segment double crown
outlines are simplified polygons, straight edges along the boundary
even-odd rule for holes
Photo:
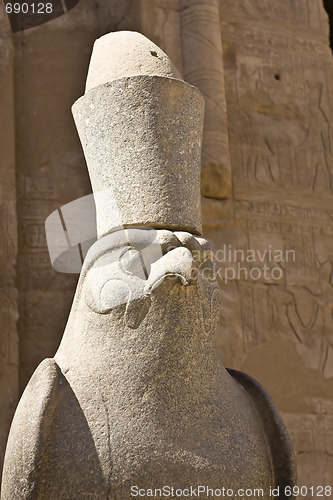
[[[139,226],[185,231],[201,235],[200,172],[204,103],[201,93],[194,87],[183,81],[179,73],[170,60],[162,50],[141,34],[130,32],[117,32],[103,36],[95,42],[89,69],[85,94],[74,103],[72,110],[86,159],[96,204],[97,234],[99,238],[122,227]]]

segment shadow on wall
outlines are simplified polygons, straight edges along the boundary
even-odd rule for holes
[[[329,33],[330,41],[330,46],[333,52],[333,0],[323,0],[324,7],[328,15],[329,19],[329,23],[330,29]]]
[[[36,3],[18,2],[13,3],[12,0],[4,0],[5,8],[7,14],[11,25],[12,31],[14,33],[27,30],[46,23],[55,19],[65,14],[72,9],[78,4],[79,0],[52,0],[45,2]]]

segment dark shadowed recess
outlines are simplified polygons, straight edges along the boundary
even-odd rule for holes
[[[329,19],[329,23],[330,29],[329,33],[330,41],[330,46],[333,52],[333,0],[323,0],[324,7],[328,15]]]

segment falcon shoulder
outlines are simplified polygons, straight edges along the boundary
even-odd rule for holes
[[[228,373],[245,389],[253,402],[267,439],[271,454],[275,478],[275,483],[274,487],[280,487],[280,494],[279,498],[286,498],[283,493],[286,486],[296,486],[296,468],[293,449],[288,433],[272,399],[263,387],[254,379],[245,373],[231,369],[227,369]],[[288,496],[289,499],[294,497]]]

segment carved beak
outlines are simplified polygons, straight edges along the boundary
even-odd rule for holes
[[[155,289],[163,282],[165,278],[175,279],[179,279],[184,286],[187,286],[194,283],[197,269],[195,261],[190,250],[183,247],[177,247],[166,254],[156,262],[151,265],[149,276],[146,283],[145,289],[145,293],[150,293]]]
[[[197,269],[191,251],[183,247],[177,247],[166,254],[150,265],[150,272],[144,288],[142,296],[135,300],[129,301],[126,309],[125,318],[127,326],[131,328],[137,328],[148,312],[150,305],[150,295],[166,278],[180,280],[183,285],[187,286],[194,283]]]

